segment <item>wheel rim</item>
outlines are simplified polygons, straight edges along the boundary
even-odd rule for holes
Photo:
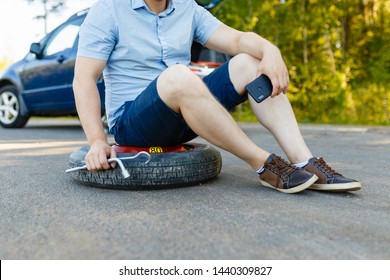
[[[12,92],[7,91],[0,94],[0,121],[4,124],[12,124],[17,118],[19,114],[19,104],[17,96]]]

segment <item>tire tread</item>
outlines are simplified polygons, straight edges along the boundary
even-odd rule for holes
[[[119,168],[96,172],[90,172],[86,170],[82,170],[70,173],[71,177],[83,184],[94,187],[116,189],[148,189],[189,186],[203,183],[216,177],[220,173],[222,165],[221,154],[213,148],[207,145],[194,143],[189,146],[194,147],[184,152],[177,152],[158,154],[151,154],[151,160],[146,166],[141,159],[122,161],[125,167],[129,172],[131,177],[124,179]],[[72,154],[69,159],[69,167],[71,168],[83,165],[83,161],[85,156],[88,151],[88,147],[83,147]],[[133,154],[119,154],[118,157],[125,157]]]

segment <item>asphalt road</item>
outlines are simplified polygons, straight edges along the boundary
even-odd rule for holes
[[[85,137],[77,121],[50,119],[30,121],[26,128],[17,130],[0,129],[0,259],[163,259],[270,259],[299,259],[353,259],[390,259],[390,195],[389,172],[390,150],[390,127],[362,127],[302,125],[302,132],[314,154],[325,158],[332,167],[347,176],[362,180],[362,191],[338,194],[309,191],[293,195],[284,194],[261,186],[257,176],[240,160],[222,151],[223,163],[222,172],[217,179],[203,185],[183,188],[146,191],[121,191],[93,188],[80,185],[65,174],[70,153],[85,144]],[[253,124],[242,124],[244,131],[258,144],[270,151],[283,155],[272,137],[265,129]],[[194,142],[204,142],[201,138]]]

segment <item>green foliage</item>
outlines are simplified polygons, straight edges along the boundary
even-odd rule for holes
[[[206,5],[211,3],[213,1],[211,0],[196,0],[197,3],[201,5]]]
[[[253,31],[268,39],[280,48],[290,72],[290,83],[289,93],[298,121],[303,122],[371,124],[389,124],[390,70],[390,2],[385,0],[348,0],[344,1],[304,0],[271,1],[255,0],[224,0],[215,11],[216,16],[229,25],[244,31]],[[233,115],[238,118],[245,117],[246,120],[253,120],[249,115],[248,105],[242,105]]]

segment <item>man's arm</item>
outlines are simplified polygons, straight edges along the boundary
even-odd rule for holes
[[[101,119],[101,109],[99,93],[96,82],[102,73],[107,61],[93,59],[84,57],[77,57],[75,67],[75,74],[73,83],[73,87],[78,114],[89,144],[91,148],[85,158],[85,159],[88,170],[93,171],[104,169],[109,169],[110,165],[107,159],[112,157],[116,157],[116,153],[109,145],[106,137]],[[115,166],[113,163],[111,167]]]
[[[289,82],[289,78],[288,71],[278,48],[269,41],[254,33],[250,32],[241,32],[223,24],[211,35],[205,45],[207,48],[231,55],[236,55],[240,53],[245,53],[259,59],[260,61],[257,72],[257,76],[264,74],[269,77],[273,85],[273,90],[272,95],[273,97],[281,93],[286,93]]]

